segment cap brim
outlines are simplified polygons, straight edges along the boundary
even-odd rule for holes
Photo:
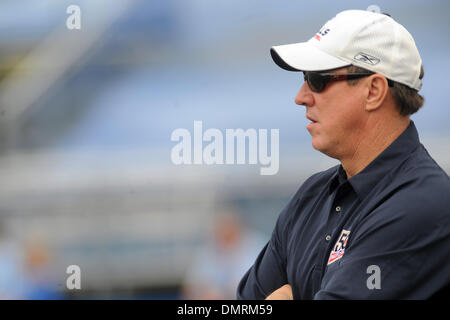
[[[277,65],[282,68],[289,71],[320,71],[334,69],[344,67],[350,65],[350,63],[328,54],[308,42],[301,43],[297,43],[277,46],[272,47],[270,51],[272,58]]]

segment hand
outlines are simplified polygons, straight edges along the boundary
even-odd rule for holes
[[[292,287],[288,284],[286,284],[281,287],[273,292],[268,296],[267,295],[266,300],[293,300],[293,298]]]

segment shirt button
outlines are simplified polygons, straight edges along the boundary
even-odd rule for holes
[[[336,212],[340,212],[341,211],[341,207],[339,206],[338,206],[335,208]]]
[[[330,241],[331,240],[331,236],[329,235],[328,234],[325,238],[326,241]]]

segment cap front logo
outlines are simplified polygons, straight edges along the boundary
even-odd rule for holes
[[[370,65],[374,65],[378,64],[381,60],[375,57],[365,53],[361,52],[358,53],[358,54],[354,56],[354,58],[355,60],[363,62]]]
[[[313,37],[319,41],[321,40],[321,36],[325,36],[330,30],[329,28],[325,28],[327,29],[322,29]]]

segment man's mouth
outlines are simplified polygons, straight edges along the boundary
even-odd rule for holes
[[[312,122],[312,123],[316,123],[318,121],[316,119],[308,115],[306,115],[306,118]]]

